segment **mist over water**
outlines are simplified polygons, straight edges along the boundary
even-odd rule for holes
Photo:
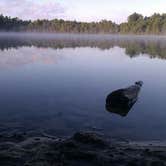
[[[39,132],[43,131],[52,135],[67,136],[78,130],[93,130],[102,132],[110,136],[128,139],[143,140],[166,139],[166,133],[165,131],[166,123],[165,119],[166,115],[165,109],[166,109],[165,101],[166,95],[166,79],[165,75],[166,67],[166,40],[165,36],[142,36],[98,35],[45,34],[0,33],[0,115],[0,132],[11,132],[15,131],[24,132]],[[105,110],[105,101],[108,94],[117,89],[127,87],[139,80],[143,80],[144,84],[141,90],[139,98],[137,102],[128,113],[126,117],[122,117]]]

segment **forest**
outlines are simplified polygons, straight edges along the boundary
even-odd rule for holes
[[[127,22],[121,23],[122,24],[117,24],[111,21],[106,20],[102,20],[99,22],[86,22],[68,21],[61,19],[57,19],[49,20],[45,19],[32,21],[30,20],[22,20],[18,18],[12,18],[8,16],[3,16],[1,13],[0,18],[0,31],[11,31],[18,32],[22,31],[29,32],[44,32],[65,33],[90,33],[95,34],[99,33],[104,34],[148,34],[165,35],[166,33],[166,14],[158,14],[156,13],[149,17],[136,13],[134,13],[129,16],[128,17]]]

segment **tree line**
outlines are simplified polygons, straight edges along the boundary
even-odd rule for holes
[[[3,16],[1,13],[0,18],[0,31],[22,31],[26,29],[29,25],[31,22],[32,21],[24,21],[18,18],[12,18],[7,16]]]
[[[89,22],[91,23],[83,22],[71,21],[67,21],[60,19],[47,20],[47,19],[31,21],[31,20],[28,21],[22,20],[18,18],[13,18],[6,16],[0,15],[0,31],[16,31],[37,32],[45,32],[66,33],[98,33],[119,34],[166,34],[166,14],[158,14],[156,13],[149,17],[147,17],[137,13],[133,13],[128,17],[127,22],[121,23],[122,24],[117,24],[111,21],[105,20],[103,20],[99,22]]]

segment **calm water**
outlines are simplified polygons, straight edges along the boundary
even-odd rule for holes
[[[91,35],[39,35],[30,34],[24,35],[12,34],[8,35],[0,34],[0,132],[19,131],[24,132],[43,132],[54,135],[67,136],[78,130],[98,131],[113,137],[128,139],[143,140],[147,139],[150,140],[158,139],[162,140],[166,139],[166,38],[153,36],[149,37],[144,37],[97,35],[99,36]],[[125,118],[105,110],[105,100],[108,94],[117,89],[131,85],[138,80],[142,80],[144,83],[138,100]]]

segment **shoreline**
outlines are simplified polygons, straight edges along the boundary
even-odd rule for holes
[[[105,137],[99,133],[91,132],[76,132],[72,137],[62,139],[48,135],[28,137],[24,135],[16,135],[8,136],[8,139],[3,138],[3,136],[0,137],[0,165],[7,166],[56,166],[75,166],[79,165],[100,166],[104,166],[111,165],[115,166],[124,165],[128,166],[133,165],[143,165],[147,166],[152,165],[161,165],[161,166],[166,164],[165,157],[166,159],[166,142],[158,141],[133,142],[131,141],[118,141],[115,139]]]

